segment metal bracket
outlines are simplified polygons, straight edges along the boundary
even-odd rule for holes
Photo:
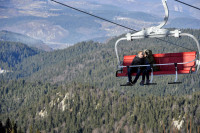
[[[175,81],[174,82],[170,82],[167,84],[181,84],[183,82],[177,82],[178,78],[178,70],[177,63],[174,63],[175,69],[175,75],[176,73]]]

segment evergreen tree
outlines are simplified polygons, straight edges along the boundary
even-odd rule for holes
[[[12,130],[12,125],[10,119],[11,118],[7,118],[5,127],[6,131],[6,132],[10,133]]]

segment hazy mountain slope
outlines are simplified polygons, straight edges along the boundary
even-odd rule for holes
[[[130,11],[140,11],[160,16],[161,17],[163,17],[164,13],[164,9],[162,5],[162,1],[160,0],[139,0],[100,0],[102,1],[96,0],[92,0],[93,1],[97,3],[113,5]],[[174,18],[179,16],[182,15],[189,17],[194,17],[197,19],[199,19],[199,14],[200,14],[197,9],[193,8],[172,0],[173,1],[167,1],[168,6],[170,14],[170,17]],[[198,7],[200,6],[200,2],[197,0],[184,0],[183,2],[187,3],[194,6]],[[180,14],[178,16],[174,15],[176,14]],[[87,0],[87,1],[91,1],[91,0]]]
[[[59,7],[58,5],[57,10],[49,11],[56,15],[47,17],[49,18],[44,18],[36,16],[32,17],[28,16],[19,17],[15,18],[1,19],[2,25],[0,25],[0,29],[11,31],[31,36],[31,37],[39,39],[48,44],[48,42],[53,42],[63,43],[67,45],[76,43],[85,40],[102,37],[108,37],[112,36],[119,35],[126,32],[126,29],[120,27],[100,20],[96,18],[83,14],[67,8]],[[91,10],[92,13],[104,18],[115,22],[121,24],[137,29],[141,29],[143,27],[148,27],[153,25],[157,25],[158,21],[159,22],[163,20],[155,16],[147,13],[139,12],[115,11],[117,10]]]
[[[21,34],[8,31],[3,31],[5,30],[1,31],[0,32],[0,40],[5,41],[15,42],[19,42],[27,45],[31,47],[35,47],[42,50],[47,51],[51,51],[52,49],[48,46],[44,44],[41,40],[34,39],[25,35],[23,35]]]
[[[95,38],[106,38],[115,36],[120,35],[127,32],[127,29],[122,28],[118,26],[105,22],[93,17],[84,14],[63,6],[57,4],[49,0],[43,0],[13,1],[15,0],[10,1],[2,0],[0,3],[1,7],[0,8],[0,30],[6,30],[19,33],[24,34],[43,41],[44,43],[53,48],[64,48],[68,46],[78,42],[87,40],[91,40]],[[81,0],[75,1],[67,1],[60,1],[71,6],[99,16],[104,18],[137,30],[159,24],[163,20],[164,12],[161,1],[160,0],[148,1],[147,0],[141,1],[134,0],[124,1],[120,0],[113,2],[113,0],[103,1],[93,1],[89,0],[85,1]],[[168,1],[170,13],[168,27],[189,28],[194,28],[198,29],[200,21],[197,16],[198,16],[198,12],[173,1]],[[198,5],[199,1],[193,0],[192,3]],[[184,21],[190,21],[190,23],[184,23],[182,18],[184,17]],[[196,17],[195,24],[192,20]],[[173,25],[173,22],[178,24]]]
[[[187,18],[176,18],[172,20],[167,26],[167,27],[180,28],[193,28],[200,29],[200,20],[199,19],[189,18],[185,19]]]

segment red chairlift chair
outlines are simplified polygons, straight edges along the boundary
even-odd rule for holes
[[[157,66],[158,66],[160,70],[158,71],[153,72],[153,69],[151,69],[151,79],[150,84],[153,84],[153,76],[156,75],[170,75],[174,74],[176,75],[175,80],[174,82],[170,82],[169,84],[178,84],[182,82],[177,82],[178,78],[178,74],[184,74],[197,73],[199,69],[200,61],[199,62],[200,56],[200,49],[198,40],[192,35],[187,33],[183,33],[179,30],[170,31],[166,29],[161,29],[167,22],[169,14],[168,8],[167,5],[166,0],[162,0],[165,11],[165,17],[163,22],[159,25],[155,27],[151,27],[140,31],[133,34],[129,33],[127,33],[126,37],[121,38],[116,41],[115,46],[115,50],[118,62],[118,69],[116,72],[116,77],[127,77],[127,67],[132,67],[149,66],[147,65],[143,65],[131,66],[131,63],[133,59],[136,55],[130,55],[124,56],[123,63],[120,63],[117,47],[118,43],[123,40],[132,41],[136,39],[153,38],[157,38],[166,37],[170,36],[175,37],[187,36],[191,38],[196,42],[197,46],[197,51],[188,52],[176,53],[165,53],[155,54],[153,55],[155,60],[156,64],[154,64],[150,67]],[[136,76],[136,72],[131,75]]]

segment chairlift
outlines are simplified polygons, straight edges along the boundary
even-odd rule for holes
[[[172,31],[170,31],[166,29],[161,28],[167,23],[169,15],[169,12],[166,0],[162,0],[163,6],[164,6],[165,14],[164,20],[160,25],[147,28],[132,34],[127,32],[126,36],[121,38],[116,41],[115,46],[115,50],[117,58],[118,64],[117,66],[116,77],[127,77],[127,68],[129,67],[133,67],[150,66],[151,68],[151,77],[150,84],[153,84],[153,76],[156,75],[174,75],[175,73],[175,78],[174,82],[170,82],[169,84],[179,84],[182,82],[178,82],[178,74],[197,74],[200,64],[200,49],[198,40],[192,35],[188,33],[182,33],[180,30],[176,29]],[[197,51],[184,52],[180,53],[168,53],[154,54],[153,56],[156,62],[156,64],[148,65],[131,65],[131,63],[133,59],[136,55],[129,55],[125,56],[121,64],[118,53],[117,47],[120,41],[132,41],[137,39],[154,38],[162,40],[158,38],[171,37],[179,38],[182,37],[187,36],[193,39],[195,42],[197,46]],[[73,7],[55,0],[50,0],[56,3],[72,9],[77,11],[94,17],[122,27],[131,30],[135,31],[134,29],[130,28],[103,18],[87,12]],[[160,69],[160,71],[153,72],[153,66],[158,66]],[[133,77],[137,74],[133,73],[132,75]]]
[[[132,34],[127,32],[126,36],[121,38],[116,41],[115,46],[115,50],[117,58],[118,64],[117,66],[116,77],[127,77],[127,68],[130,67],[139,67],[146,66],[144,67],[150,66],[151,68],[150,76],[151,74],[150,86],[151,84],[155,84],[157,83],[153,83],[153,76],[156,75],[175,75],[175,79],[174,82],[170,82],[167,84],[179,84],[182,82],[178,82],[178,74],[197,74],[197,73],[199,69],[200,61],[199,62],[200,56],[200,49],[198,40],[192,35],[188,33],[183,33],[178,29],[172,30],[174,31],[170,31],[166,29],[161,28],[167,23],[169,15],[169,12],[166,0],[162,0],[163,6],[164,6],[165,14],[164,20],[160,25],[147,28]],[[133,60],[136,55],[130,55],[124,56],[122,63],[119,58],[118,51],[117,47],[120,41],[132,41],[137,39],[154,38],[174,37],[176,38],[185,37],[183,36],[188,36],[194,40],[197,46],[197,51],[184,52],[178,53],[167,53],[153,54],[156,64],[148,65],[131,65],[132,60]],[[158,66],[160,70],[158,71],[153,72],[153,66]],[[133,73],[132,76],[136,76],[136,73]]]

